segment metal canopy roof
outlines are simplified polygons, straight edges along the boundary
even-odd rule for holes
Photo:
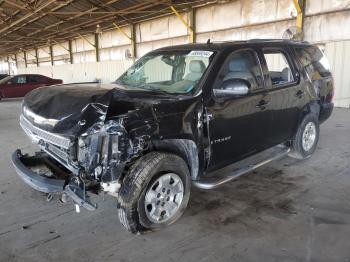
[[[200,0],[160,0],[156,1],[148,0],[0,0],[0,55],[15,53],[22,49],[24,50],[35,47],[46,46],[52,41],[59,42],[78,37],[78,34],[88,34],[95,33],[98,25],[104,31],[113,28],[113,23],[122,26],[136,23],[172,13],[170,6],[174,6],[179,11],[186,11],[194,7],[212,3],[216,1]]]

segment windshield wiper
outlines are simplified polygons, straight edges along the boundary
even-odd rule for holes
[[[174,94],[175,93],[170,93],[165,91],[160,88],[156,88],[148,85],[144,85],[136,87],[143,90],[152,91],[153,91],[168,95],[170,94]]]

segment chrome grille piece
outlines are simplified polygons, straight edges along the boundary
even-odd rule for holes
[[[69,139],[53,133],[48,132],[37,127],[33,125],[22,115],[20,117],[20,124],[22,128],[26,133],[34,142],[38,142],[41,140],[43,140],[47,142],[63,148],[67,150],[70,146],[70,141]]]

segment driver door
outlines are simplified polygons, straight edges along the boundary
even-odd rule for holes
[[[209,171],[223,167],[265,149],[269,146],[269,133],[272,120],[272,113],[269,102],[269,97],[264,86],[264,79],[258,55],[254,50],[247,49],[232,52],[228,57],[220,70],[214,85],[213,89],[219,89],[225,86],[225,81],[236,80],[243,80],[247,83],[249,90],[248,94],[241,96],[230,96],[217,98],[212,93],[212,100],[205,108],[208,118],[210,145],[210,159],[208,167]]]
[[[26,76],[22,75],[20,75],[14,77],[6,83],[6,85],[3,89],[4,96],[8,98],[10,98],[21,97],[25,95],[25,88],[27,83],[26,80]]]

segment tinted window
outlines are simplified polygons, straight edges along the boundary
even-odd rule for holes
[[[265,50],[264,53],[265,58],[270,77],[271,77],[272,84],[273,86],[286,84],[290,83],[294,81],[294,78],[292,72],[291,67],[286,56],[283,52],[279,51],[275,51]]]
[[[308,75],[311,79],[312,80],[316,80],[320,78],[321,77],[329,76],[330,74],[330,67],[327,59],[320,49],[319,48],[310,46],[311,47],[299,48],[295,48],[295,50],[303,67],[304,67]]]
[[[13,77],[12,76],[8,76],[0,80],[0,84],[7,83],[9,80],[10,82]]]
[[[0,74],[0,80],[5,78],[9,76],[6,74]]]
[[[242,79],[249,82],[252,89],[255,89],[262,86],[262,75],[259,61],[255,52],[248,50],[243,50],[245,51],[240,51],[232,53],[227,59],[224,64],[224,65],[219,74],[217,83],[216,84],[216,88],[220,88],[223,82],[227,80]]]
[[[41,83],[46,82],[46,79],[44,77],[37,75],[28,75],[27,78],[27,82],[30,83]]]
[[[16,77],[15,77],[10,81],[14,84],[23,84],[27,83],[26,78],[26,76],[18,76]]]

